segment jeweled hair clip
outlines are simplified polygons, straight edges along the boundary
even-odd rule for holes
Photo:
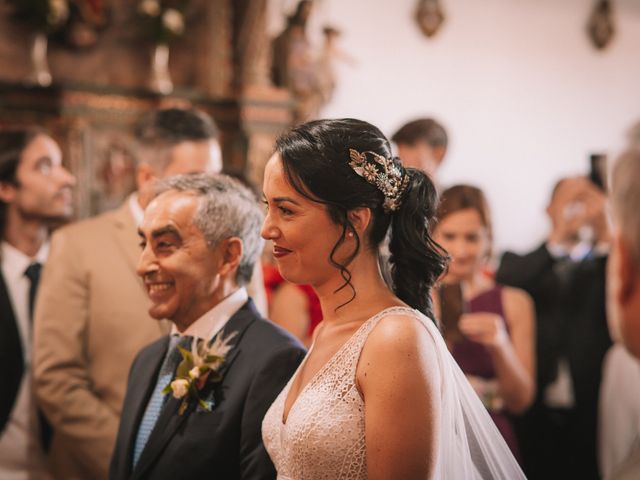
[[[369,183],[377,187],[383,194],[385,198],[383,205],[383,209],[388,213],[396,211],[401,206],[402,200],[402,196],[406,190],[409,182],[409,176],[405,169],[395,163],[393,158],[386,158],[372,151],[359,152],[354,149],[349,149],[350,156],[350,160],[349,164],[356,174],[362,177]],[[368,155],[373,159],[369,159]]]

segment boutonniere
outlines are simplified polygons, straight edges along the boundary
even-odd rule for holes
[[[165,386],[161,393],[166,394],[172,392],[175,399],[183,399],[179,409],[179,414],[182,415],[186,409],[190,398],[194,399],[205,411],[211,411],[212,407],[211,402],[206,402],[200,397],[199,393],[208,381],[217,382],[223,380],[219,370],[226,360],[226,356],[232,347],[229,342],[236,336],[236,331],[224,337],[218,336],[210,346],[204,339],[198,339],[192,342],[190,351],[180,346],[178,348],[182,356],[182,361],[177,367],[175,379]]]

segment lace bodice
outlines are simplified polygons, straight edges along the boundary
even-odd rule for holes
[[[290,409],[286,423],[283,423],[284,406],[292,383],[298,374],[304,362],[271,406],[264,419],[262,429],[264,444],[276,467],[279,480],[329,479],[334,480],[345,479],[354,480],[367,478],[364,412],[364,403],[356,387],[356,367],[363,347],[370,332],[385,315],[401,313],[423,318],[416,311],[406,307],[393,307],[384,310],[367,320],[316,374],[300,393]]]

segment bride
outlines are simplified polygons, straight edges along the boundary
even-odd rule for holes
[[[438,200],[433,183],[421,171],[403,167],[398,158],[392,158],[388,139],[372,124],[352,119],[314,121],[295,128],[277,140],[276,151],[266,166],[263,188],[268,211],[262,231],[263,237],[273,242],[273,253],[283,277],[291,282],[312,285],[320,298],[324,319],[317,329],[307,357],[266,414],[262,427],[264,443],[281,479],[414,479],[525,478],[484,408],[450,354],[433,319],[429,290],[447,266],[445,252],[429,237]],[[382,279],[378,265],[378,248],[389,230],[393,285],[391,291]]]

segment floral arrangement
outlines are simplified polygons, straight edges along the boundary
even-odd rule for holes
[[[40,33],[44,33],[48,35],[53,35],[55,39],[74,47],[85,47],[94,45],[97,41],[99,32],[106,27],[110,18],[110,2],[106,0],[8,0],[12,8],[15,18],[31,25]]]
[[[96,44],[98,40],[100,32],[108,26],[111,16],[110,2],[107,0],[71,0],[70,18],[64,41],[69,45],[78,48],[83,48],[90,47]]]
[[[138,13],[144,21],[148,30],[155,41],[160,44],[166,44],[183,34],[185,29],[185,19],[184,14],[189,0],[140,0],[138,7]]]
[[[178,346],[183,359],[177,368],[175,379],[165,386],[162,393],[167,394],[171,392],[176,399],[183,399],[179,409],[179,414],[182,415],[188,406],[189,398],[194,399],[200,407],[207,411],[212,411],[213,401],[200,398],[200,393],[208,381],[218,383],[223,379],[219,371],[225,360],[227,355],[232,346],[229,342],[236,336],[235,332],[225,337],[217,337],[210,346],[202,338],[192,342],[191,351]]]
[[[59,29],[65,25],[69,17],[70,5],[69,0],[9,0],[9,3],[12,7],[14,13],[17,18],[31,24],[39,31],[51,33]]]

